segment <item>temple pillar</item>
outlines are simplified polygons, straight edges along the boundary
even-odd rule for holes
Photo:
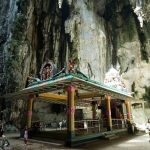
[[[27,118],[26,122],[27,128],[31,128],[31,123],[32,115],[32,111],[33,101],[35,97],[33,96],[35,95],[29,95],[28,98],[27,111]]]
[[[106,104],[106,108],[107,122],[107,131],[112,131],[112,124],[111,111],[110,100],[111,102],[111,97],[107,95],[106,97],[105,95]]]
[[[126,106],[126,110],[127,118],[130,122],[131,121],[130,110],[130,105],[128,100],[125,101]]]
[[[74,122],[74,115],[75,111],[74,104],[74,93],[75,89],[74,86],[69,85],[66,89],[68,93],[68,99],[67,97],[68,102],[67,115],[67,138],[70,139],[74,138],[75,137]]]

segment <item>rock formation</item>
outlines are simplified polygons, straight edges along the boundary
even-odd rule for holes
[[[57,66],[58,72],[65,65],[69,58],[73,59],[80,70],[86,75],[92,79],[103,82],[105,77],[105,74],[113,64],[114,68],[120,67],[120,72],[127,89],[131,92],[133,92],[136,99],[148,100],[150,96],[150,73],[149,75],[150,65],[149,59],[150,57],[150,42],[149,38],[150,34],[150,17],[150,1],[148,0],[89,0],[62,0],[58,1],[52,0],[1,0],[0,5],[0,57],[0,91],[1,95],[7,93],[19,90],[25,87],[25,82],[30,73],[39,78],[40,77],[39,73],[42,64],[47,58],[53,61]],[[18,106],[18,102],[11,100],[1,100],[1,109],[5,109],[5,118],[6,122],[16,122],[16,126],[20,127],[22,120],[21,118],[25,115],[24,110],[27,102],[23,101],[23,105]],[[14,108],[10,108],[11,104],[13,104]],[[58,2],[62,3],[60,8]],[[46,107],[44,103],[42,107]],[[19,118],[18,122],[15,121]]]

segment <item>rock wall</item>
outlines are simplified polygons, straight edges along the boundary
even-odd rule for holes
[[[75,21],[75,23],[74,28],[70,29],[73,31],[70,33],[75,32],[74,36],[73,38],[71,33],[71,38],[74,44],[76,45],[77,57],[79,61],[79,67],[82,72],[92,79],[94,79],[98,81],[103,81],[105,75],[106,69],[106,42],[106,33],[104,19],[96,14],[94,10],[94,4],[91,0],[91,2],[85,1],[76,1],[76,3],[74,3],[74,9],[73,9],[69,18],[70,21]],[[69,20],[67,19],[66,23]]]
[[[27,76],[31,73],[38,77],[41,65],[47,59],[52,60],[57,66],[58,71],[64,66],[70,57],[71,57],[82,72],[92,79],[103,82],[106,73],[112,65],[117,69],[119,69],[129,92],[133,92],[136,99],[149,100],[150,96],[150,75],[148,71],[150,68],[149,62],[150,54],[149,50],[150,48],[149,34],[150,26],[149,21],[150,5],[149,0],[94,0],[64,0],[61,7],[63,8],[59,9],[57,1],[53,0],[1,0],[0,5],[0,26],[1,30],[0,37],[0,53],[3,59],[0,59],[0,93],[3,94],[20,90],[20,89],[24,88]],[[3,100],[1,104],[1,109],[5,109],[5,118],[6,122],[16,122],[17,118],[25,116],[26,101],[23,101],[22,107],[18,106],[18,102],[11,100]],[[38,111],[35,111],[36,115],[51,114],[48,110],[51,106],[48,103],[47,112],[43,112],[42,109]],[[20,119],[15,125],[19,127],[23,119]],[[46,104],[42,104],[43,108]],[[14,104],[13,108],[10,107]]]

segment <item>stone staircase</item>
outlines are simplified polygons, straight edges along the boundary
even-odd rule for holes
[[[105,134],[105,136],[103,136],[103,139],[110,140],[114,139],[119,138],[119,136],[115,134]]]

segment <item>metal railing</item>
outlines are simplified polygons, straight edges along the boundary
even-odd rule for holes
[[[126,119],[112,119],[112,126],[116,126],[119,130],[119,128],[123,129],[126,128],[127,124],[126,126]]]
[[[34,121],[31,121],[31,126],[34,127],[35,125],[39,125],[38,126],[41,131],[45,131],[47,127],[47,130],[51,128],[52,129],[56,129],[54,130],[61,129],[62,129],[63,126],[61,126],[60,128],[59,123],[58,121],[46,120],[42,121],[44,120],[38,120]]]
[[[98,128],[98,132],[100,132],[100,127],[101,129],[102,124],[101,120],[97,119],[91,119],[87,120],[81,120],[75,121],[75,129],[79,129],[79,130],[83,129],[87,130],[87,134],[90,128],[91,129],[94,131],[95,128]]]
[[[75,130],[79,130],[84,129],[82,130],[87,130],[87,134],[89,131],[89,129],[95,130],[93,129],[98,128],[98,131],[99,133],[102,128],[106,128],[107,126],[107,120],[106,118],[102,118],[100,119],[94,119],[82,120],[74,121],[74,124]],[[60,127],[59,124],[59,122],[55,121],[48,120],[42,121],[43,120],[39,120],[35,121],[32,121],[32,125],[34,124],[38,124],[40,129],[41,130],[45,131],[46,128],[50,128],[49,127],[57,130],[58,129],[62,129],[63,126]],[[126,119],[112,119],[112,127],[117,127],[119,130],[119,128],[123,129],[127,127],[126,123],[127,125]]]

